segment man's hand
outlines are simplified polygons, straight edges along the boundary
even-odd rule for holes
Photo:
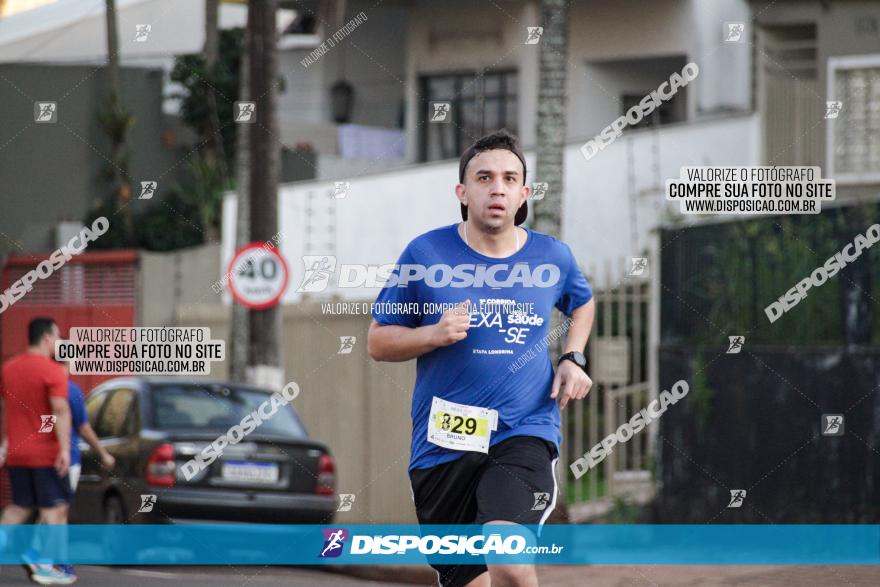
[[[6,461],[8,450],[8,439],[4,437],[0,443],[0,467],[4,466]]]
[[[112,455],[105,451],[101,455],[101,463],[103,467],[107,470],[112,470],[115,465],[115,459]]]
[[[434,325],[434,343],[439,347],[447,346],[455,343],[465,338],[470,325],[470,313],[468,309],[471,300],[466,300],[456,305],[454,308],[443,313],[439,322]]]
[[[560,410],[564,410],[567,404],[571,400],[579,400],[585,398],[589,392],[592,386],[592,381],[582,368],[573,362],[566,359],[560,363],[556,372],[552,387],[551,398],[557,399]]]
[[[59,477],[64,477],[68,473],[70,464],[70,455],[69,448],[65,449],[62,448],[58,453],[54,463],[54,467]]]

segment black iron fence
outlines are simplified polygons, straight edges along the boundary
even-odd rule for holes
[[[880,244],[868,249],[819,287],[812,287],[796,307],[771,323],[765,313],[766,308],[874,224],[880,222],[880,204],[872,203],[855,206],[839,207],[814,215],[760,218],[677,229],[665,229],[661,235],[661,340],[665,343],[677,343],[719,345],[733,334],[745,335],[751,343],[804,345],[880,344]]]
[[[860,256],[771,323],[764,309],[880,219],[880,206],[874,203],[828,209],[819,215],[761,218],[663,231],[661,235],[661,342],[659,352],[659,388],[666,389],[681,378],[689,382],[691,392],[662,415],[657,448],[659,491],[653,510],[656,522],[731,523],[825,523],[878,522],[880,518],[880,272],[880,245],[865,249]],[[841,415],[842,432],[827,435],[823,429],[828,415]],[[740,352],[729,353],[729,336],[744,336]],[[735,491],[744,491],[742,503],[731,503]]]

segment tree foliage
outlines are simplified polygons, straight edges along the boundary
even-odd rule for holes
[[[233,105],[238,98],[240,63],[243,39],[243,29],[221,30],[219,41],[219,59],[213,68],[207,68],[203,54],[177,56],[170,79],[181,84],[182,90],[175,95],[180,101],[180,117],[196,134],[196,142],[183,150],[189,154],[183,166],[182,177],[147,205],[139,208],[131,227],[124,221],[120,210],[133,208],[129,185],[112,186],[117,165],[127,177],[130,148],[119,150],[119,161],[109,162],[101,176],[102,184],[112,184],[106,197],[100,197],[86,219],[87,226],[98,216],[106,216],[110,221],[110,231],[94,243],[95,248],[141,247],[147,250],[166,251],[214,241],[219,235],[222,196],[225,190],[231,189],[236,151],[236,125],[233,121]],[[119,144],[134,124],[134,117],[122,111],[110,108],[98,114],[98,123],[112,144]],[[205,145],[210,139],[211,129],[208,97],[212,92],[216,98],[223,157],[222,161],[205,156]],[[127,194],[120,194],[118,190],[129,190]]]
[[[183,85],[183,90],[175,95],[181,100],[180,113],[182,120],[196,132],[201,141],[205,140],[211,129],[208,96],[212,91],[216,98],[223,147],[223,151],[226,155],[226,167],[230,169],[234,166],[236,147],[235,141],[237,125],[233,123],[233,114],[234,102],[238,100],[240,67],[243,38],[243,29],[221,30],[219,45],[219,58],[215,66],[209,70],[206,66],[202,53],[177,57],[170,79]]]

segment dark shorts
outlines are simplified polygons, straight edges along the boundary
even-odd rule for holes
[[[467,452],[459,459],[429,468],[411,470],[410,477],[416,512],[420,524],[482,524],[497,520],[530,525],[539,525],[544,523],[555,506],[557,489],[555,468],[558,455],[554,443],[532,436],[513,436],[489,448],[489,453]],[[486,565],[439,565],[429,556],[429,563],[438,573],[441,587],[463,586],[488,570]]]
[[[12,503],[22,507],[35,507],[46,508],[70,503],[72,496],[71,486],[68,476],[60,477],[53,467],[36,468],[18,467],[8,467],[8,471],[12,492]]]

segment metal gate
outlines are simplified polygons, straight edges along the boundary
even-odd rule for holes
[[[656,425],[646,427],[623,444],[617,444],[609,455],[577,479],[568,465],[583,455],[649,403],[651,394],[648,379],[650,304],[650,282],[634,268],[635,259],[623,259],[613,266],[609,263],[602,268],[604,278],[599,280],[599,268],[590,268],[587,272],[588,278],[609,286],[594,291],[596,315],[587,350],[590,375],[594,383],[586,401],[576,402],[563,414],[562,479],[567,480],[564,484],[570,519],[575,522],[587,520],[607,513],[618,498],[637,503],[645,503],[654,495],[654,484],[651,472],[656,439]]]
[[[138,252],[131,250],[86,252],[73,257],[48,278],[36,281],[31,290],[0,315],[0,357],[4,361],[27,349],[27,326],[32,317],[43,316],[54,318],[64,338],[72,326],[89,326],[128,327],[134,325],[135,321]],[[48,255],[33,255],[24,254],[9,257],[3,267],[0,282],[4,291],[43,261],[48,259]],[[86,393],[110,376],[74,375],[73,380],[79,384]]]

